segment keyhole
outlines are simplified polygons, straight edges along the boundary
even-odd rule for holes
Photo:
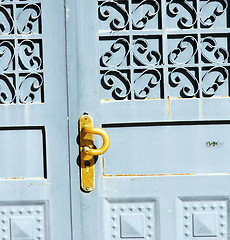
[[[85,161],[85,164],[86,172],[89,172],[90,166],[90,162],[89,161]]]

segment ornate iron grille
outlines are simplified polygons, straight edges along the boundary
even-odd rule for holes
[[[100,73],[103,99],[118,100],[147,99],[184,98],[196,98],[229,97],[229,8],[227,0],[114,0],[102,1],[98,0],[100,59]]]
[[[39,102],[44,102],[43,75],[43,64],[42,41],[42,29],[41,8],[41,4],[39,1],[19,0],[1,0],[0,3],[0,104],[11,104],[16,103],[20,104]]]

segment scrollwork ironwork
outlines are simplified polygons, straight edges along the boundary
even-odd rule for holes
[[[0,104],[9,104],[13,103],[16,97],[16,93],[15,87],[11,81],[9,76],[8,76],[4,74],[0,74]]]
[[[209,0],[201,7],[200,11],[201,15],[200,22],[201,20],[201,26],[205,28],[208,28],[212,27],[216,20],[218,16],[222,15],[226,10],[228,6],[228,4],[227,0]],[[213,10],[213,11],[210,15],[203,17],[202,18],[202,14],[206,11],[207,13],[208,11],[206,10],[210,8],[211,3],[217,3],[217,4]]]
[[[137,82],[144,82],[140,85],[144,86],[139,90],[138,91],[136,85],[134,91],[136,100],[137,99],[146,99],[150,93],[151,91],[151,89],[155,88],[159,83],[161,80],[161,73],[156,69],[150,69],[146,70],[142,73],[141,74],[134,82],[135,86]]]
[[[101,4],[99,8],[99,18],[103,21],[110,21],[109,25],[110,25],[111,30],[115,31],[119,31],[124,29],[127,27],[129,15],[125,8],[122,7],[119,3],[112,1],[106,1]],[[111,15],[111,11],[112,11],[116,12],[113,14],[115,15],[114,17],[112,13]]]
[[[149,50],[149,45],[147,40],[143,38],[138,38],[134,43],[134,54],[133,52],[134,57],[134,61],[137,65],[146,66],[155,65],[159,65],[161,60],[161,55],[159,51],[153,50]]]
[[[144,0],[132,11],[133,23],[134,29],[142,30],[147,25],[148,21],[152,19],[157,15],[160,10],[160,6],[158,2],[155,0]],[[145,14],[142,13],[145,12]],[[136,19],[138,20],[133,20]]]
[[[173,69],[171,73],[169,75],[169,82],[170,86],[174,88],[177,87],[185,81],[187,82],[180,90],[180,96],[183,98],[189,98],[194,97],[197,95],[199,87],[198,80],[188,69],[184,68],[175,68],[177,69]]]
[[[218,44],[216,40],[212,37],[205,37],[201,43],[202,49],[202,60],[206,63],[222,63],[226,62],[229,56],[228,50],[222,47],[218,47]]]
[[[36,99],[36,93],[42,88],[43,84],[43,78],[41,74],[37,73],[29,73],[31,74],[26,75],[22,81],[19,87],[20,92],[20,96],[19,96],[21,104],[22,103],[33,103]],[[42,102],[42,98],[41,101],[39,102]]]
[[[109,67],[114,66],[118,67],[119,66],[126,60],[129,53],[129,43],[126,39],[122,38],[119,38],[114,42],[110,48],[110,51],[107,52],[101,56],[100,61],[101,66],[105,67],[105,66]]]
[[[9,12],[8,11],[4,6],[5,5],[0,5],[0,34],[11,34],[13,30],[13,19]]]
[[[9,41],[2,41],[4,42],[0,42],[0,71],[5,71],[9,69],[10,65],[12,62],[14,58],[14,45]]]
[[[42,61],[41,57],[36,54],[35,51],[36,47],[34,42],[30,40],[25,40],[21,42],[19,46],[19,64],[22,69],[29,70],[37,70],[41,69]]]
[[[164,92],[166,87],[170,97],[176,98],[209,97],[225,95],[229,95],[229,73],[230,69],[229,42],[229,38],[228,34],[224,29],[229,28],[229,2],[225,0],[168,0],[164,1],[158,0],[98,0],[99,9],[98,7],[100,22],[99,27],[101,84],[103,88],[103,97],[115,100],[125,100],[155,98],[164,98]],[[162,78],[168,74],[167,80]],[[166,6],[166,11],[162,7]],[[224,84],[227,80],[228,84]]]
[[[179,17],[179,19],[177,23],[179,28],[184,29],[188,29],[193,27],[197,21],[197,13],[195,8],[186,0],[171,0],[167,6],[167,13],[170,17],[174,18],[179,15],[180,9],[178,6],[182,7],[185,11],[186,10],[189,15],[190,16],[183,16]]]
[[[229,78],[229,74],[227,69],[224,67],[213,67],[203,76],[202,81],[203,83],[207,81],[213,84],[206,89],[205,90],[203,86],[203,93],[204,97],[213,97],[221,85]]]
[[[112,97],[116,100],[123,100],[127,98],[130,92],[130,82],[128,78],[123,74],[119,71],[115,70],[109,70],[103,75],[101,79],[101,83],[102,87],[106,90],[110,90],[112,93],[111,92]]]
[[[198,44],[196,39],[192,36],[186,36],[181,40],[177,46],[178,47],[171,52],[170,51],[168,58],[170,64],[176,64],[187,63],[191,61],[194,57],[197,52],[198,48]]]
[[[23,7],[17,18],[18,27],[17,28],[19,33],[22,34],[30,34],[32,33],[34,28],[34,24],[38,21],[41,15],[41,9],[39,5],[37,4],[27,4],[27,5]]]

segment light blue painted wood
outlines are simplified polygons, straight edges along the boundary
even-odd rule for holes
[[[228,1],[205,1],[201,0],[185,1],[168,0],[158,1],[143,1],[135,0],[119,1],[67,0],[67,42],[69,87],[70,125],[70,146],[72,189],[73,239],[105,240],[112,239],[178,240],[211,238],[228,240],[229,194],[228,186],[229,178],[228,155],[229,144],[227,132],[230,117],[229,78],[229,10]],[[77,121],[84,112],[88,112],[94,118],[94,126],[99,127],[104,126],[111,136],[111,146],[105,157],[105,169],[103,169],[103,157],[98,157],[96,165],[96,189],[90,193],[85,193],[80,190],[79,175],[79,168],[76,163],[79,152],[77,142]],[[95,144],[98,148],[102,141],[96,137]]]

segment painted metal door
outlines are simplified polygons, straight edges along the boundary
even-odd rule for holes
[[[229,155],[230,143],[228,134],[230,129],[229,66],[229,8],[227,0],[81,0],[68,2],[69,16],[68,34],[69,58],[76,68],[70,67],[69,74],[71,80],[70,97],[70,125],[72,129],[76,128],[79,117],[86,111],[94,118],[94,126],[102,127],[110,134],[111,144],[105,156],[96,158],[96,187],[90,194],[80,191],[80,179],[75,159],[78,154],[76,137],[79,131],[73,130],[71,138],[71,162],[72,166],[74,239],[105,240],[129,239],[164,240],[225,240],[229,239],[229,191],[230,175]],[[101,144],[101,139],[94,142],[98,148]],[[75,103],[79,101],[79,108],[74,108]]]
[[[46,240],[71,239],[69,181],[67,129],[67,100],[65,60],[65,20],[64,1],[22,0],[1,0],[0,7],[0,110],[1,114],[0,123],[0,240]]]

